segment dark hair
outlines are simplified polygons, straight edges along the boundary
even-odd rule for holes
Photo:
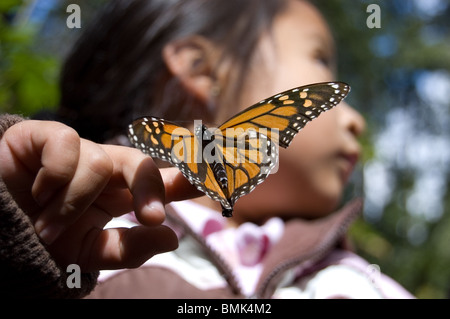
[[[62,121],[76,129],[81,136],[98,142],[102,142],[116,135],[124,133],[127,125],[138,116],[150,115],[162,117],[171,120],[188,120],[205,117],[205,108],[197,107],[200,102],[182,88],[179,82],[167,69],[162,57],[162,49],[167,43],[193,35],[201,35],[213,42],[223,50],[223,56],[231,57],[234,64],[239,71],[234,86],[237,94],[256,45],[262,33],[270,27],[274,17],[283,7],[284,1],[278,0],[119,0],[110,2],[79,39],[66,61],[61,74],[61,101],[58,115]]]

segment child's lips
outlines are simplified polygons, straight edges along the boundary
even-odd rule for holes
[[[357,151],[353,151],[355,152],[344,152],[340,153],[338,157],[339,157],[340,161],[339,162],[339,167],[342,179],[343,179],[344,183],[348,182],[349,179],[358,161],[359,157],[359,152]]]

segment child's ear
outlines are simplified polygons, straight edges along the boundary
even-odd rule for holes
[[[195,36],[172,42],[166,45],[163,49],[163,58],[170,72],[179,79],[185,88],[203,101],[207,101],[210,97],[216,81],[215,69],[218,55],[218,50],[214,47],[210,41],[200,36]]]

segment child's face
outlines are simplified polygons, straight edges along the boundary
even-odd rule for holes
[[[325,113],[310,123],[296,136],[288,149],[280,149],[279,169],[277,173],[271,175],[251,193],[240,198],[236,203],[234,217],[240,221],[262,222],[271,216],[313,218],[330,213],[338,204],[347,181],[359,156],[360,148],[356,138],[364,128],[364,121],[360,114],[343,102],[337,107]],[[306,2],[295,0],[290,0],[287,10],[283,12],[275,19],[271,32],[263,37],[260,41],[256,56],[247,78],[239,104],[244,108],[273,94],[297,86],[334,80],[334,43],[328,27],[316,8]]]

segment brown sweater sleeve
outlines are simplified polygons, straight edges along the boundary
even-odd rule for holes
[[[8,191],[6,186],[0,178],[0,297],[38,298],[81,298],[95,288],[98,272],[81,274],[81,288],[68,288],[67,279],[72,273],[58,266],[39,239],[29,218],[18,206]],[[0,140],[7,128],[25,119],[15,115],[0,115]]]

